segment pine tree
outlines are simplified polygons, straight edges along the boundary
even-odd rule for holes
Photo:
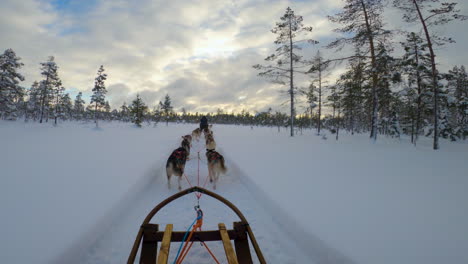
[[[453,111],[454,120],[455,132],[459,137],[465,140],[468,135],[468,77],[464,65],[459,68],[456,66],[451,70],[449,71],[449,75],[448,88],[453,98],[453,102],[451,104]]]
[[[15,52],[11,49],[7,49],[4,53],[0,55],[0,118],[6,119],[10,119],[15,120],[17,117],[18,108],[18,104],[23,98],[25,94],[25,89],[19,85],[20,81],[24,81],[24,76],[17,72],[24,64],[20,62],[21,58],[17,57]]]
[[[378,77],[377,65],[376,42],[383,41],[390,32],[383,29],[382,15],[383,9],[383,0],[343,0],[346,4],[343,11],[333,16],[328,17],[333,22],[342,24],[344,27],[335,29],[335,31],[346,34],[347,36],[339,38],[328,45],[328,48],[334,48],[341,49],[346,44],[351,44],[358,48],[367,49],[362,53],[366,54],[370,53],[370,63],[371,67],[370,71],[372,80],[371,85],[372,106],[371,115],[371,130],[370,137],[375,141],[377,138],[378,112],[379,106],[378,89],[379,75]]]
[[[111,109],[109,102],[110,101],[106,101],[104,106],[104,110],[106,113],[110,113]]]
[[[413,32],[407,34],[405,42],[401,43],[405,51],[405,53],[401,60],[401,68],[407,79],[408,86],[405,94],[408,100],[414,101],[409,103],[414,105],[414,107],[409,106],[409,110],[414,109],[415,115],[413,118],[414,130],[412,133],[412,139],[414,134],[414,138],[411,142],[416,145],[420,132],[426,125],[424,121],[426,118],[425,114],[428,112],[428,107],[430,103],[431,92],[430,89],[431,85],[430,68],[430,57],[427,51],[427,46],[421,38],[420,36]]]
[[[93,89],[92,90],[93,94],[91,98],[90,104],[95,104],[94,109],[94,118],[96,125],[97,128],[98,126],[98,110],[100,110],[105,104],[105,96],[106,92],[105,83],[104,83],[107,78],[107,74],[104,73],[104,69],[102,64],[98,71],[97,75],[98,75],[95,79],[95,84]]]
[[[434,44],[442,44],[445,42],[453,42],[452,38],[442,38],[434,34],[431,34],[430,30],[435,26],[445,24],[455,20],[464,20],[468,17],[458,14],[460,11],[455,9],[457,3],[451,3],[443,2],[437,7],[432,6],[441,1],[437,0],[394,0],[394,5],[399,8],[404,12],[403,18],[405,22],[413,23],[418,21],[421,23],[426,39],[427,46],[430,54],[432,87],[433,91],[433,133],[434,131],[433,149],[435,150],[439,149],[439,97],[439,91],[440,87],[438,80],[440,77],[436,67]]]
[[[366,98],[371,99],[366,96],[365,85],[365,66],[361,58],[358,56],[357,58],[350,61],[348,71],[341,75],[337,82],[339,90],[339,96],[340,100],[339,102],[340,114],[343,114],[344,125],[346,125],[347,130],[351,131],[353,135],[357,128],[357,123],[362,123],[359,122],[367,119],[365,115],[366,103]]]
[[[120,115],[121,121],[128,122],[129,120],[129,115],[130,111],[127,105],[126,106],[126,102],[124,102],[120,109]]]
[[[73,115],[72,116],[73,110],[73,105],[69,94],[67,93],[63,95],[60,101],[59,109],[59,117],[65,120],[71,119]]]
[[[84,118],[85,105],[84,107],[85,102],[82,98],[82,92],[79,92],[75,99],[74,103],[73,114],[74,118],[78,120],[80,120]]]
[[[392,111],[389,122],[389,135],[392,135],[390,136],[400,138],[401,132],[400,121],[398,113],[396,111]]]
[[[47,123],[50,112],[49,113],[54,94],[54,89],[61,86],[61,81],[58,75],[58,67],[55,62],[53,56],[50,56],[47,62],[40,63],[41,67],[41,74],[46,78],[40,82],[39,86],[40,108],[41,106],[40,115],[40,123],[42,123],[45,115]]]
[[[294,127],[295,109],[294,105],[295,101],[294,73],[307,64],[307,62],[295,52],[302,49],[298,44],[306,42],[315,44],[319,42],[310,39],[302,40],[297,40],[297,36],[302,33],[312,32],[312,27],[305,27],[302,22],[303,20],[302,16],[295,15],[293,10],[288,6],[284,15],[280,18],[281,22],[276,22],[276,27],[271,30],[273,33],[278,35],[274,43],[279,46],[273,54],[264,59],[275,64],[265,66],[258,64],[253,66],[255,69],[260,70],[259,76],[265,77],[270,79],[275,83],[283,85],[289,85],[288,92],[290,96],[290,111],[291,115],[290,120],[290,135],[294,137]]]
[[[39,115],[41,107],[40,102],[40,86],[39,84],[36,80],[32,85],[28,92],[29,96],[29,98],[27,102],[26,119],[27,120],[31,117],[35,122]]]
[[[139,128],[140,127],[146,112],[148,108],[147,107],[144,102],[143,102],[139,96],[139,94],[137,94],[137,96],[135,100],[132,103],[129,108],[132,115],[132,122],[136,124]]]
[[[316,55],[312,60],[312,65],[308,72],[312,74],[315,78],[316,79],[316,83],[318,83],[318,119],[317,134],[320,135],[321,126],[322,106],[322,88],[324,71],[328,68],[329,64],[329,62],[324,61],[323,57],[321,55],[319,50]]]
[[[173,107],[171,104],[171,99],[167,93],[165,97],[164,103],[160,101],[159,103],[160,107],[163,112],[166,119],[166,127],[168,124],[169,119],[171,112],[172,114]]]
[[[162,116],[161,106],[160,104],[156,106],[153,109],[153,115],[152,113],[153,118],[152,118],[154,122],[154,125],[153,125],[155,128],[160,121]]]
[[[65,88],[60,84],[61,85],[57,85],[54,90],[55,101],[54,110],[54,124],[57,125],[57,120],[59,116],[63,117],[63,109],[61,108],[63,96],[64,96],[63,93],[65,90]]]
[[[312,130],[313,124],[313,110],[317,105],[317,99],[318,101],[316,94],[317,87],[315,86],[313,82],[309,85],[309,86],[307,90],[301,92],[306,96],[307,103],[308,105],[308,109],[310,112],[310,124]]]

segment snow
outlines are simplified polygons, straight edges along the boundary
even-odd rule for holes
[[[214,125],[214,132],[219,152],[225,156],[229,174],[221,177],[216,191],[238,206],[248,219],[269,263],[425,263],[468,263],[468,210],[466,206],[468,183],[467,170],[468,146],[466,142],[454,143],[443,141],[442,150],[432,152],[430,140],[421,139],[417,148],[408,144],[407,139],[397,140],[381,138],[373,145],[365,135],[341,135],[337,143],[330,134],[326,141],[308,131],[291,139],[285,129],[278,133],[276,128],[253,128],[240,126]],[[101,129],[94,129],[94,123],[67,122],[59,125],[0,121],[0,209],[1,213],[0,236],[0,253],[3,263],[121,263],[126,261],[140,224],[148,212],[158,203],[177,191],[168,190],[163,168],[167,157],[180,143],[180,137],[195,128],[194,124],[145,126],[141,130],[127,123],[100,123]],[[176,230],[185,230],[194,218],[194,196],[185,196],[161,211],[154,221],[160,224],[173,223]],[[200,203],[205,213],[204,229],[215,229],[219,221],[230,227],[236,218],[228,209],[209,197],[202,197]],[[201,174],[203,180],[207,172],[203,161],[204,149],[201,143],[194,142],[190,159],[187,163],[187,174],[192,184],[197,181],[196,151],[202,151]],[[187,263],[209,262],[205,252],[195,245],[187,259]],[[222,247],[210,242],[211,247],[222,257]],[[174,256],[178,246],[176,242],[170,249]],[[187,181],[182,181],[183,187],[188,187]],[[173,177],[173,187],[178,185]]]

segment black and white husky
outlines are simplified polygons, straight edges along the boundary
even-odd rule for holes
[[[190,143],[185,142],[185,138],[182,143],[182,146],[173,151],[171,155],[169,157],[166,164],[166,171],[168,182],[168,187],[170,190],[171,186],[170,181],[172,175],[178,176],[178,189],[181,190],[181,180],[184,172],[186,160],[188,159],[190,152]]]

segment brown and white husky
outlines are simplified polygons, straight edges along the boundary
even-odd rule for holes
[[[227,170],[224,163],[225,163],[224,158],[223,156],[216,151],[212,149],[207,149],[206,155],[208,163],[208,170],[210,182],[214,183],[213,184],[213,188],[216,189],[216,183],[219,178],[219,176],[221,173],[225,174]]]
[[[207,137],[206,142],[206,149],[209,150],[215,150],[216,148],[216,143],[213,137],[211,136],[212,137]]]
[[[192,135],[193,139],[194,139],[198,141],[199,141],[200,135],[201,137],[201,132],[200,128],[198,128],[192,131]]]
[[[181,190],[181,180],[184,172],[185,166],[185,164],[190,152],[190,145],[184,145],[186,146],[182,146],[173,151],[171,155],[169,157],[166,164],[166,171],[168,182],[168,187],[170,190],[171,186],[170,181],[172,175],[178,176],[178,189]]]

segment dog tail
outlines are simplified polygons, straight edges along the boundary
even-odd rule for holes
[[[224,157],[221,157],[220,162],[220,169],[221,173],[225,174],[227,171],[227,167],[226,169]]]

